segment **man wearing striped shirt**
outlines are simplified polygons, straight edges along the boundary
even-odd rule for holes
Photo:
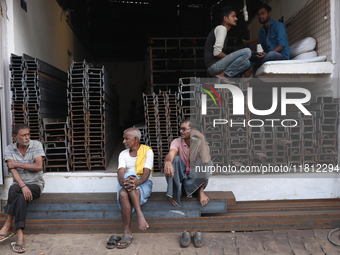
[[[6,147],[4,154],[4,159],[13,177],[13,183],[9,189],[7,205],[6,204],[5,212],[7,216],[6,222],[0,231],[0,242],[4,241],[13,235],[12,230],[12,224],[13,216],[15,219],[15,226],[17,237],[16,242],[11,243],[12,249],[16,252],[24,252],[26,249],[24,243],[24,238],[23,231],[26,226],[25,221],[28,202],[40,197],[44,187],[44,181],[42,176],[43,168],[43,158],[45,155],[42,145],[39,141],[30,140],[30,131],[28,126],[24,124],[17,124],[13,129],[13,137],[16,142]]]

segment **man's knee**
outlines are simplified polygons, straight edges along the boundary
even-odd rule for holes
[[[245,64],[243,64],[245,69],[249,69],[250,67],[250,61],[248,60],[243,63]]]
[[[123,189],[122,188],[119,192],[119,200],[121,201],[125,201],[129,200],[129,195],[127,190]]]
[[[282,55],[280,53],[272,51],[271,51],[267,53],[265,57],[265,60],[268,61],[273,60],[277,60],[283,58],[281,57]]]
[[[11,184],[8,194],[8,199],[11,200],[17,197],[22,196],[23,198],[23,196],[20,186],[17,184],[13,184],[12,186]]]
[[[249,60],[252,55],[252,51],[248,48],[243,49],[245,50],[245,53],[247,56]]]
[[[178,171],[182,168],[185,168],[185,165],[181,158],[178,156],[177,156],[173,159],[172,164],[173,168],[174,166],[174,171]]]
[[[250,59],[252,55],[252,51],[248,48],[244,48],[239,50],[246,59]]]
[[[173,159],[172,164],[174,165],[181,162],[183,160],[178,156],[177,156]]]

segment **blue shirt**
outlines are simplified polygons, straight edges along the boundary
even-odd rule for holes
[[[274,50],[277,46],[284,46],[283,50],[278,53],[280,53],[288,60],[290,56],[290,52],[286,30],[285,25],[281,22],[270,19],[269,27],[268,28],[268,32],[266,33],[264,26],[261,28],[258,34],[259,43],[261,44],[264,51],[267,52]]]

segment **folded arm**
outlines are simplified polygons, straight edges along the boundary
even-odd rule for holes
[[[31,164],[19,163],[15,161],[12,159],[8,159],[7,161],[7,165],[15,181],[17,182],[21,189],[24,196],[25,200],[29,202],[33,200],[33,196],[31,191],[26,185],[21,178],[17,170],[17,168],[21,168],[30,171],[34,172],[43,170],[43,159],[42,157],[38,157],[36,158],[35,159],[35,163]]]
[[[29,164],[25,163],[21,163],[17,162],[12,159],[8,159],[7,161],[7,165],[9,169],[13,169],[20,168],[30,171],[36,172],[43,171],[43,157],[40,156],[40,157],[35,158],[35,163]]]

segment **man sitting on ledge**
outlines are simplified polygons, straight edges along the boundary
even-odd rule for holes
[[[16,142],[6,147],[4,153],[4,159],[7,164],[8,169],[10,170],[14,180],[9,190],[7,204],[5,210],[7,217],[6,221],[0,232],[0,242],[4,241],[12,236],[12,225],[13,217],[15,217],[15,226],[17,237],[16,242],[12,242],[11,246],[14,251],[18,253],[22,253],[26,251],[24,243],[24,236],[23,231],[26,226],[25,222],[28,203],[35,199],[40,197],[44,187],[44,181],[42,176],[43,168],[43,158],[45,155],[42,145],[39,141],[30,140],[30,131],[28,126],[24,124],[18,124],[12,129],[13,137]]]
[[[266,4],[264,4],[259,7],[257,12],[259,21],[263,26],[258,33],[258,39],[264,51],[263,53],[252,52],[252,55],[250,59],[250,67],[243,75],[243,77],[247,78],[251,77],[256,70],[263,64],[268,61],[284,60],[288,60],[290,56],[290,52],[286,30],[285,26],[283,23],[271,19],[271,12],[272,8]]]
[[[119,154],[118,179],[118,183],[117,200],[122,214],[122,218],[124,225],[124,233],[121,240],[118,240],[117,248],[125,248],[129,246],[132,241],[131,228],[131,216],[134,211],[136,211],[140,231],[141,230],[146,230],[149,226],[145,219],[140,206],[143,205],[151,195],[152,187],[152,182],[148,179],[153,166],[153,152],[150,147],[140,144],[141,132],[135,128],[130,128],[125,130],[123,136],[123,142],[126,149]],[[115,248],[110,246],[111,237],[106,248]]]
[[[197,190],[197,196],[202,207],[209,203],[209,197],[204,193],[204,189],[207,185],[208,179],[211,174],[210,171],[195,171],[198,169],[202,169],[202,166],[212,166],[213,164],[211,160],[210,152],[204,136],[201,132],[198,131],[198,125],[194,119],[187,118],[180,124],[180,131],[181,137],[172,141],[169,152],[165,158],[165,162],[164,171],[168,185],[166,194],[169,198],[170,203],[174,206],[181,205],[180,198],[183,190],[187,197],[191,197]]]

